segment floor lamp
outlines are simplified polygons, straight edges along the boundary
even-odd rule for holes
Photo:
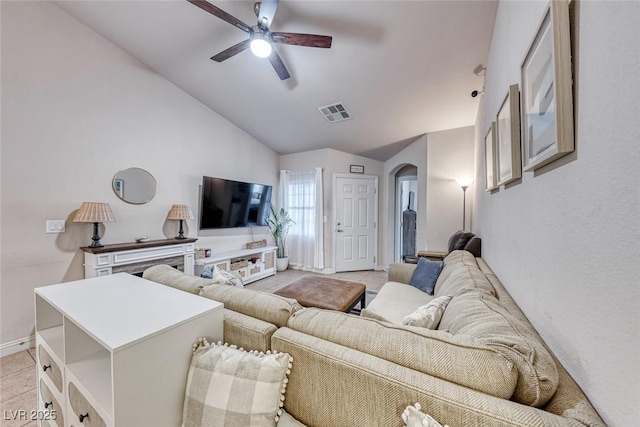
[[[466,191],[470,185],[472,181],[473,180],[467,179],[459,179],[457,180],[456,180],[462,189],[463,191],[463,225],[462,230],[465,230],[466,224]]]

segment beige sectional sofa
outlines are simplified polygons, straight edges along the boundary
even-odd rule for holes
[[[232,343],[249,350],[265,351],[271,349],[271,337],[279,327],[286,326],[291,315],[302,308],[295,300],[278,296],[273,294],[219,284],[215,280],[198,277],[185,274],[167,265],[159,265],[148,268],[143,274],[143,278],[199,295],[224,303],[224,312],[223,333],[226,341]]]
[[[225,302],[225,340],[249,348],[244,342],[258,343],[291,354],[295,360],[289,380],[285,409],[301,423],[312,426],[404,426],[400,415],[407,405],[418,402],[425,413],[450,426],[604,426],[603,422],[578,386],[548,350],[533,328],[484,261],[465,251],[454,251],[445,258],[443,269],[436,283],[434,296],[427,295],[407,284],[416,266],[411,264],[391,264],[388,281],[360,316],[311,308],[302,309],[293,301],[245,289],[211,289],[203,282],[202,294]],[[443,295],[453,295],[436,330],[400,325],[403,318],[431,299]],[[158,280],[157,271],[144,277],[174,286],[173,279]],[[267,315],[271,303],[279,316],[277,320]],[[269,323],[272,327],[260,329],[254,321]],[[263,339],[247,338],[260,333],[264,331]],[[187,276],[187,281],[200,279]]]

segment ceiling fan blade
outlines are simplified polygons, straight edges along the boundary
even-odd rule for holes
[[[263,0],[259,3],[258,24],[264,28],[269,29],[272,23],[276,13],[277,7],[278,9],[279,0]]]
[[[324,48],[330,48],[332,44],[332,37],[330,36],[308,34],[280,32],[271,32],[273,42],[278,43],[311,47]]]
[[[248,33],[251,31],[251,27],[219,8],[203,0],[187,0],[187,1],[219,18],[240,29]]]
[[[278,53],[273,49],[271,55],[270,53],[269,59],[273,67],[281,80],[285,80],[291,77]]]
[[[250,43],[250,39],[247,39],[215,55],[211,59],[217,62],[221,62],[245,50],[249,47]]]

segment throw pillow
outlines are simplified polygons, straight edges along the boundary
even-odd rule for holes
[[[430,295],[433,295],[436,282],[443,267],[443,261],[432,261],[421,256],[409,282],[409,284],[425,292]]]
[[[282,413],[284,402],[284,395],[293,359],[287,353],[247,351],[225,344],[210,345],[202,338],[196,342],[187,381],[183,415],[183,427],[218,426],[226,425],[233,426],[261,427],[265,426],[274,427]]]
[[[230,285],[241,288],[245,286],[244,285],[241,278],[231,273],[221,269],[217,266],[206,266],[201,273],[201,277],[209,279],[213,279],[214,283],[225,285]]]
[[[442,296],[434,299],[427,304],[418,308],[418,309],[404,318],[402,322],[403,325],[417,326],[435,330],[438,326],[448,304],[451,300],[453,296]]]
[[[408,405],[401,415],[401,417],[404,422],[406,427],[443,427],[442,425],[430,416],[422,412],[421,411],[421,407],[419,403],[416,403],[415,406]],[[447,425],[443,426],[448,427]]]

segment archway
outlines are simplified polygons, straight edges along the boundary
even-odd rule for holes
[[[393,257],[395,262],[403,262],[407,256],[415,256],[417,252],[417,231],[419,214],[418,209],[418,191],[417,166],[410,164],[405,164],[399,168],[395,174],[395,184],[394,211],[393,215],[394,219],[394,255]]]

